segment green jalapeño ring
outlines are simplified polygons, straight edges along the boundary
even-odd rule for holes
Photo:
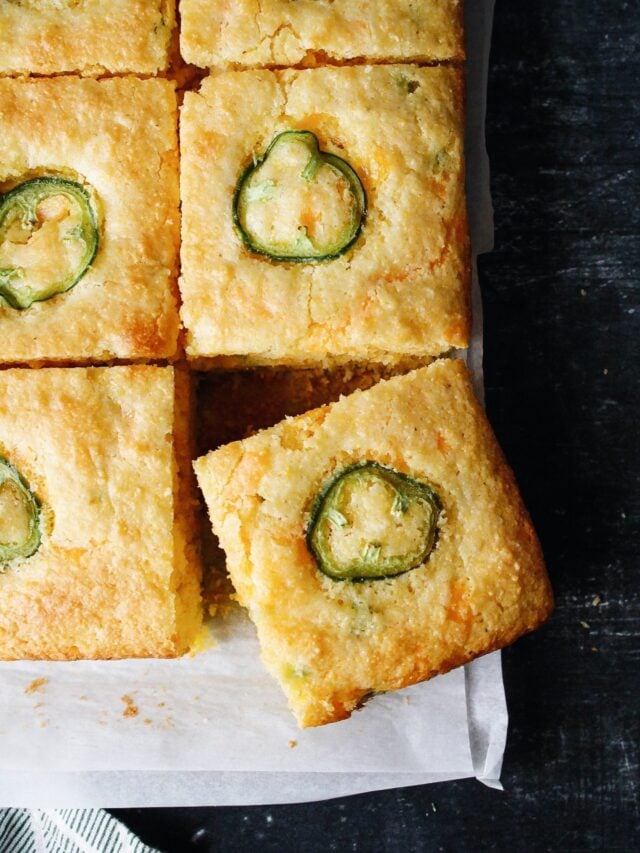
[[[74,287],[87,272],[97,253],[99,242],[98,224],[88,191],[80,184],[71,180],[55,177],[42,177],[25,181],[0,197],[0,295],[13,309],[26,310],[34,303],[45,301]]]
[[[4,570],[8,564],[14,560],[25,559],[33,555],[38,549],[41,542],[40,519],[40,504],[23,477],[8,461],[0,457],[0,571]]]
[[[263,156],[248,167],[239,179],[233,201],[233,220],[244,245],[251,251],[275,261],[306,263],[328,261],[342,255],[356,242],[363,228],[367,210],[366,193],[358,175],[348,162],[337,156],[321,150],[316,137],[311,131],[283,131],[273,139]]]
[[[366,461],[344,468],[326,482],[315,500],[306,534],[307,544],[321,572],[336,580],[364,581],[392,578],[423,565],[435,547],[442,504],[438,494],[428,485],[376,462]]]

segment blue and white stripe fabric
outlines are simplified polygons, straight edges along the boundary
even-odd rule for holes
[[[121,823],[102,809],[63,809],[47,810],[5,809],[0,811],[0,853],[159,853],[143,843]]]

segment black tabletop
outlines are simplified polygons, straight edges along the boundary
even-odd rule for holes
[[[578,850],[629,851],[640,846],[639,722],[640,668],[640,602],[638,560],[640,553],[640,393],[640,226],[640,2],[633,0],[498,0],[489,83],[488,134],[496,224],[496,251],[479,260],[485,315],[487,412],[516,474],[540,535],[557,597],[557,610],[548,625],[504,651],[503,663],[511,719],[501,794],[471,780],[363,795],[329,802],[276,807],[125,810],[114,812],[147,841],[165,851],[199,850],[212,851]]]

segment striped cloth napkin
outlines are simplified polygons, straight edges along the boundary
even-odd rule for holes
[[[102,809],[61,809],[49,810],[1,809],[0,814],[0,853],[159,853],[143,843],[121,823]]]

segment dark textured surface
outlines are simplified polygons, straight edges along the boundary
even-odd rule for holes
[[[228,851],[582,850],[627,851],[640,848],[639,739],[640,654],[639,525],[640,321],[639,274],[640,3],[617,0],[498,0],[489,90],[488,136],[497,227],[495,252],[480,262],[485,311],[487,405],[491,420],[516,473],[542,539],[557,597],[557,610],[548,626],[503,653],[511,722],[501,795],[471,780],[308,805],[255,808],[131,810],[116,813],[148,841],[167,851],[193,850]]]

